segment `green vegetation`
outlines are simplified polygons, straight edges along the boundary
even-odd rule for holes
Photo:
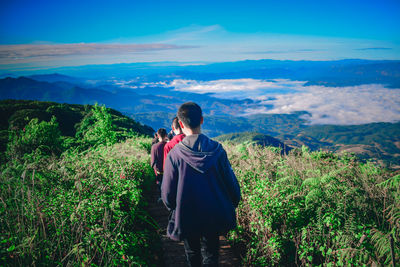
[[[37,118],[41,120],[49,121],[54,115],[60,126],[60,129],[63,136],[75,136],[77,124],[81,123],[82,119],[85,117],[91,117],[93,114],[93,110],[91,105],[67,104],[63,103],[34,101],[28,100],[1,100],[0,105],[0,130],[7,130],[9,126],[13,129],[21,129],[33,118]],[[117,132],[133,131],[141,134],[150,135],[154,132],[152,128],[142,125],[123,115],[120,112],[113,109],[107,109],[111,117]]]
[[[313,266],[337,266],[386,265],[391,264],[389,235],[393,235],[397,262],[399,262],[400,248],[400,175],[395,175],[369,163],[361,163],[351,156],[341,156],[325,152],[311,152],[305,147],[300,150],[295,150],[287,156],[283,156],[274,149],[264,148],[250,144],[224,144],[234,169],[240,183],[243,197],[238,210],[238,229],[229,237],[243,252],[243,264],[254,266],[288,266],[292,265]]]
[[[215,138],[214,139],[220,142],[228,141],[237,144],[253,144],[265,147],[272,147],[279,148],[281,149],[283,154],[287,154],[292,148],[287,146],[283,143],[277,139],[272,137],[265,134],[253,132],[243,132],[241,133],[235,133],[223,135],[219,136]]]
[[[232,116],[222,116],[206,115],[203,123],[204,133],[211,137],[215,137],[226,134],[244,132],[255,132],[268,135],[278,139],[290,146],[299,148],[304,145],[308,147],[313,151],[317,151],[321,149],[337,152],[355,152],[360,159],[367,160],[372,159],[385,167],[400,168],[400,123],[374,123],[362,125],[343,126],[327,125],[306,125],[306,120],[302,119],[302,116],[308,114],[305,112],[299,112],[292,114],[260,114],[242,117]],[[157,128],[165,127],[169,129],[173,113],[151,112],[132,115],[134,119]]]
[[[78,143],[83,138],[82,131],[87,133],[85,145],[93,145],[93,142],[86,142],[92,133],[87,132],[88,125],[92,125],[95,119],[92,106],[88,105],[67,104],[63,104],[52,102],[45,102],[25,100],[2,100],[0,104],[0,163],[4,163],[6,158],[5,153],[10,131],[15,131],[22,130],[32,119],[36,118],[40,121],[50,121],[54,116],[59,125],[59,130],[61,131],[62,139],[67,139],[78,134],[77,139]],[[106,134],[115,135],[116,140],[122,140],[126,137],[126,133],[136,133],[144,135],[151,135],[155,131],[150,127],[142,125],[117,111],[112,109],[107,109],[107,115],[103,113],[94,113],[100,116],[109,116],[107,124],[100,127],[110,127],[105,130]],[[103,107],[95,107],[95,109],[106,109]],[[113,127],[109,125],[111,119],[113,123]],[[97,126],[92,128],[97,132]]]
[[[100,106],[86,106],[30,101],[0,101],[1,117],[2,158],[0,182],[0,265],[35,265],[98,266],[102,265],[153,266],[160,264],[157,257],[160,253],[158,227],[145,211],[147,190],[154,181],[154,175],[149,163],[151,143],[151,128],[139,124],[113,110]],[[348,154],[341,155],[320,151],[311,151],[306,146],[290,151],[288,155],[282,155],[279,140],[254,132],[221,136],[223,143],[241,186],[242,198],[238,210],[238,228],[228,236],[242,254],[244,266],[363,266],[391,264],[390,236],[394,241],[393,253],[400,263],[400,175],[381,168],[369,162],[363,163]]]
[[[0,265],[15,265],[19,266],[36,265],[89,265],[93,266],[108,265],[157,265],[155,255],[158,255],[158,238],[154,223],[144,210],[144,193],[154,181],[154,175],[149,163],[150,138],[131,131],[119,132],[121,123],[125,118],[114,121],[112,111],[100,106],[73,106],[48,103],[19,101],[14,104],[47,108],[37,110],[35,114],[42,114],[46,117],[49,109],[56,109],[61,106],[63,110],[67,110],[81,114],[82,120],[77,126],[76,137],[67,137],[62,135],[56,117],[52,117],[49,121],[32,118],[21,129],[10,122],[9,141],[6,147],[6,162],[1,165],[0,193]],[[28,112],[21,112],[11,105],[6,109],[3,101],[1,108],[10,111],[13,107],[15,112],[9,112],[9,118],[21,118],[15,114],[34,114]],[[131,125],[137,125],[134,121],[126,122]]]
[[[304,134],[313,138],[331,143],[331,146],[326,146],[334,151],[356,151],[359,157],[365,159],[373,159],[388,166],[399,167],[400,165],[400,122],[394,123],[381,123],[383,122],[360,125],[341,126],[333,125],[317,125],[308,127],[304,130]]]

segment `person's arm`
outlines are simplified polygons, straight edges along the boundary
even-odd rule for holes
[[[165,162],[167,158],[168,153],[170,150],[170,142],[169,142],[167,143],[166,143],[163,149],[163,153],[164,155],[163,160],[164,158],[163,166],[163,170],[165,167]]]
[[[223,176],[224,183],[225,185],[234,207],[237,207],[239,203],[241,198],[240,187],[235,174],[234,173],[229,161],[225,150],[224,149],[223,154],[221,160],[222,160]]]
[[[161,189],[161,196],[164,203],[168,209],[172,210],[176,208],[176,198],[178,182],[178,172],[177,167],[173,165],[170,155],[168,153],[168,155],[165,159],[164,171]]]
[[[165,147],[162,147],[158,146],[156,150],[155,148],[154,155],[154,169],[156,170],[157,174],[159,174],[163,172],[163,152],[164,154],[163,148]]]
[[[151,166],[154,170],[155,160],[155,151],[154,147],[156,146],[152,145],[151,150]]]

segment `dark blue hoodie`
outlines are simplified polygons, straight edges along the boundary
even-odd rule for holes
[[[191,236],[196,236],[204,234],[224,234],[236,227],[236,217],[235,210],[240,200],[240,189],[235,175],[231,167],[225,151],[219,143],[210,139],[206,136],[202,134],[186,136],[183,140],[170,151],[165,161],[163,181],[161,190],[164,203],[172,212],[168,229],[168,235],[171,239],[178,240]]]

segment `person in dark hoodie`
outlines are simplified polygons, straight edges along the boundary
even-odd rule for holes
[[[201,133],[201,125],[203,121],[201,108],[196,103],[188,102],[181,105],[178,111],[179,123],[186,137],[169,152],[165,160],[163,180],[161,192],[163,202],[171,212],[167,230],[167,234],[171,239],[184,242],[186,256],[189,266],[201,266],[201,262],[205,266],[218,266],[219,236],[225,234],[236,227],[236,214],[235,210],[240,200],[240,190],[238,182],[227,157],[227,153],[219,143],[210,139],[205,135]]]

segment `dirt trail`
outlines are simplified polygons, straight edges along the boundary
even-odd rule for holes
[[[163,204],[164,203],[157,203],[159,193],[157,188],[155,184],[152,189],[150,198],[149,199],[149,203],[148,210],[150,214],[160,227],[158,231],[160,235],[162,244],[163,252],[163,256],[164,266],[175,266],[173,267],[187,266],[184,251],[183,242],[176,242],[169,239],[166,235],[166,229],[168,221],[168,217],[169,213]],[[220,253],[219,266],[240,266],[240,261],[234,254],[232,249],[224,237],[220,237]]]

